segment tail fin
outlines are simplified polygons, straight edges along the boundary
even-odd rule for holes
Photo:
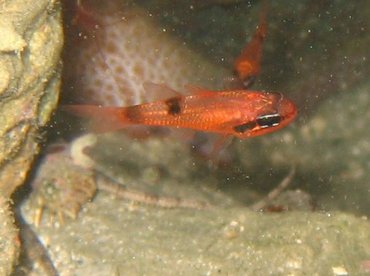
[[[101,133],[106,132],[115,131],[126,127],[130,124],[126,118],[124,108],[120,107],[106,107],[95,105],[63,105],[62,109],[76,116],[86,118],[90,120],[91,124],[90,126],[92,131]]]

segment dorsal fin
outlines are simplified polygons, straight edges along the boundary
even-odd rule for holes
[[[185,85],[185,90],[186,90],[188,95],[194,95],[202,93],[215,93],[218,91],[214,91],[197,86],[195,86],[190,84],[186,84],[188,85]]]
[[[164,84],[158,84],[150,82],[144,82],[143,85],[146,94],[145,96],[146,102],[150,102],[168,99],[173,97],[184,96],[183,94],[171,88]]]

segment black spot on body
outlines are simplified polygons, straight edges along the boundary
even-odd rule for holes
[[[166,100],[165,103],[167,105],[168,109],[168,114],[171,115],[177,115],[181,113],[181,108],[180,104],[181,100],[181,97],[174,97]]]
[[[249,122],[239,125],[233,127],[234,130],[239,133],[243,133],[254,128],[256,125],[256,123],[254,122]]]
[[[256,119],[257,124],[262,128],[265,128],[277,126],[280,124],[282,118],[281,117],[278,113],[273,113],[275,114],[268,114],[260,116]]]
[[[133,123],[136,123],[141,117],[141,113],[137,106],[129,106],[131,107],[126,107],[124,110],[124,117],[129,121]]]

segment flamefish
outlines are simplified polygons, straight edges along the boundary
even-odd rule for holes
[[[279,93],[267,93],[256,91],[241,90],[213,91],[197,88],[190,95],[184,96],[178,95],[165,99],[142,104],[124,107],[109,107],[94,105],[65,105],[64,109],[78,116],[92,119],[95,129],[104,132],[117,130],[136,125],[186,128],[200,131],[216,133],[226,136],[233,136],[243,139],[273,132],[287,125],[296,117],[297,109],[294,103]],[[163,89],[170,89],[162,86]]]

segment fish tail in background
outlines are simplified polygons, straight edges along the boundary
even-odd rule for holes
[[[97,105],[64,105],[61,109],[79,117],[85,118],[90,120],[90,125],[89,127],[92,131],[100,133],[113,131],[121,129],[131,125],[131,122],[127,119],[126,115],[125,108],[119,107],[105,107]]]

